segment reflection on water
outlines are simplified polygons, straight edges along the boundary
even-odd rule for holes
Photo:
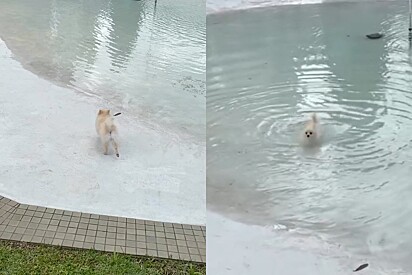
[[[106,100],[109,106],[127,110],[138,119],[178,132],[183,137],[194,137],[199,142],[204,135],[205,115],[205,1],[173,0],[151,1],[120,1],[102,0],[80,1],[58,1],[54,0],[38,1],[23,0],[19,1],[6,0],[0,2],[0,35],[17,58],[25,67],[38,75],[61,85],[66,85],[84,94],[101,97]]]
[[[412,154],[410,133],[412,129],[411,111],[412,99],[412,70],[408,40],[408,19],[406,3],[346,3],[281,7],[208,16],[208,61],[207,65],[208,105],[208,171],[207,188],[208,208],[242,222],[263,225],[283,224],[290,228],[298,228],[340,244],[353,253],[385,259],[391,264],[412,270],[412,265],[407,261],[412,244],[412,239],[408,234],[412,227],[408,218],[412,213],[412,205],[409,200],[412,190],[409,186],[410,159]],[[318,152],[307,153],[298,145],[297,138],[311,112],[319,113],[328,138]],[[386,35],[380,40],[367,40],[365,34],[381,31]]]

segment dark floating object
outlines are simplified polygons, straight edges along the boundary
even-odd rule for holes
[[[372,39],[378,39],[384,36],[382,35],[384,34],[378,33],[374,33],[366,35],[367,38]]]
[[[362,270],[367,267],[368,267],[368,264],[366,263],[361,265],[352,272],[356,272]]]
[[[116,116],[117,116],[121,114],[120,112],[115,114],[113,115]]]

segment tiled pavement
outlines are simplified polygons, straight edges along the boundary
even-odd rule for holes
[[[206,228],[202,226],[197,226],[158,222],[75,212],[21,204],[4,197],[0,196],[0,239],[37,243],[49,244],[53,245],[123,253],[137,255],[143,255],[200,262],[206,262]]]

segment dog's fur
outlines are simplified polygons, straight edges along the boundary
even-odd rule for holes
[[[311,116],[310,120],[306,123],[303,134],[303,139],[304,145],[314,146],[315,145],[319,145],[321,136],[319,124],[319,120],[315,112]]]
[[[97,116],[96,121],[96,130],[100,137],[103,147],[105,156],[108,152],[109,143],[111,142],[116,153],[116,156],[119,157],[118,131],[117,127],[114,121],[113,117],[108,109],[100,109]]]

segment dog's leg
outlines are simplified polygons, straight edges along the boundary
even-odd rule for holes
[[[109,139],[103,136],[101,136],[101,140],[103,147],[104,154],[107,155],[108,153]]]
[[[104,154],[107,155],[108,154],[108,150],[109,142],[108,141],[104,141],[103,145],[104,149]]]
[[[118,156],[119,158],[118,144],[115,139],[112,138],[112,144],[115,150],[117,158]]]

